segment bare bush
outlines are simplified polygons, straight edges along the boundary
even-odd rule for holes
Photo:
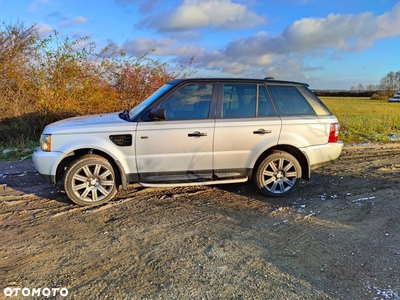
[[[371,100],[383,100],[387,101],[388,100],[388,96],[379,94],[380,93],[375,93],[371,96]]]

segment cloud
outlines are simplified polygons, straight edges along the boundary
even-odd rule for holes
[[[374,44],[377,39],[395,36],[400,34],[400,4],[397,4],[392,11],[376,17],[372,13],[367,12],[356,15],[351,15],[331,14],[324,18],[306,18],[296,21],[284,29],[281,35],[271,36],[264,32],[260,32],[248,38],[239,38],[231,42],[227,47],[226,52],[228,56],[235,56],[276,54],[309,53],[331,49],[344,52],[354,52],[363,50]]]
[[[54,29],[48,24],[42,24],[40,25],[36,25],[36,27],[38,31],[39,36],[42,37],[48,36]]]
[[[308,79],[303,73],[306,71],[312,71],[324,69],[321,67],[312,67],[304,64],[303,58],[298,56],[294,56],[287,58],[278,60],[273,64],[264,68],[262,71],[265,75],[269,75],[278,78],[284,78],[288,80],[296,80]]]
[[[133,40],[125,42],[121,47],[126,50],[128,54],[135,55],[141,55],[145,53],[149,53],[154,51],[154,54],[159,55],[171,55],[175,54],[176,40],[168,38],[156,39],[144,37],[145,38],[137,38]]]
[[[239,74],[243,74],[249,71],[250,71],[251,67],[249,65],[238,62],[234,62],[220,61],[217,64],[214,60],[213,62],[209,63],[207,67],[207,69],[214,70],[220,70],[221,72],[238,75]]]
[[[180,58],[179,61],[183,61],[186,63],[194,56],[197,57],[202,57],[205,52],[205,48],[193,45],[179,45],[178,39],[172,38],[152,39],[154,38],[138,38],[131,41],[128,41],[123,44],[122,47],[128,54],[138,56],[146,53],[150,53],[155,55],[170,56],[175,56]],[[177,62],[179,60],[174,60]]]
[[[161,2],[163,0],[114,0],[115,3],[122,6],[126,6],[133,3],[134,4],[139,4],[139,12],[147,14],[151,13],[155,8],[157,3]]]
[[[234,3],[230,0],[185,0],[182,5],[172,11],[168,11],[161,15],[148,16],[136,25],[140,28],[147,27],[154,28],[161,32],[170,31],[181,31],[207,27],[211,27],[219,29],[227,29],[232,30],[242,28],[250,28],[265,23],[265,17],[261,16],[254,12],[249,10],[244,4]]]
[[[83,24],[88,22],[87,18],[86,18],[82,16],[79,16],[71,19],[67,19],[59,23],[60,27],[68,27],[77,24]]]
[[[387,12],[376,18],[376,22],[375,22],[378,27],[376,30],[375,37],[378,38],[392,37],[400,34],[400,3],[398,3],[391,12]]]
[[[389,12],[376,16],[369,12],[357,14],[330,14],[325,18],[306,18],[298,20],[288,26],[278,35],[269,35],[265,30],[246,38],[237,38],[228,44],[222,54],[224,61],[239,62],[254,67],[266,66],[265,70],[272,76],[276,76],[289,69],[294,72],[311,71],[315,69],[306,68],[302,63],[305,57],[312,56],[322,56],[334,50],[335,54],[331,59],[338,59],[340,53],[357,52],[364,50],[370,47],[379,39],[400,35],[400,2]],[[292,60],[290,67],[287,63]],[[295,64],[296,59],[299,63]]]
[[[306,18],[300,19],[287,26],[280,34],[272,35],[265,31],[261,31],[251,36],[242,38],[236,38],[221,49],[210,51],[202,47],[192,45],[190,39],[183,39],[173,35],[168,38],[157,39],[141,38],[130,41],[124,44],[124,48],[130,48],[128,52],[139,55],[155,49],[155,54],[173,57],[171,62],[186,65],[192,56],[194,57],[193,68],[217,70],[239,76],[262,74],[259,76],[273,76],[277,78],[285,78],[294,80],[307,81],[311,78],[310,74],[317,70],[321,70],[323,66],[311,66],[304,62],[311,57],[320,57],[328,55],[331,60],[340,60],[343,53],[361,51],[373,45],[378,39],[387,38],[400,35],[400,2],[392,10],[377,16],[370,12],[365,12],[358,14],[330,14],[324,18]],[[209,20],[199,21],[192,20],[192,26],[205,26]],[[192,0],[184,3],[201,7],[200,2]],[[219,4],[233,4],[229,1],[218,1]],[[222,16],[221,24],[229,23]],[[204,1],[205,7],[214,1]],[[182,20],[182,22],[189,22],[189,20]]]

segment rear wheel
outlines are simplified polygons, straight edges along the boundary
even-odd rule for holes
[[[281,197],[286,196],[294,192],[300,184],[301,176],[301,166],[295,157],[288,153],[283,151],[276,151],[264,159],[259,166],[256,172],[255,181],[257,186],[264,195],[271,197]]]
[[[64,187],[67,195],[74,203],[81,205],[98,205],[106,202],[112,199],[117,192],[116,178],[114,169],[110,163],[104,158],[100,156],[91,154],[89,155],[85,155],[71,163],[66,172],[64,182]]]

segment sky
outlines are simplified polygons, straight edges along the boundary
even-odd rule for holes
[[[306,82],[313,89],[349,89],[353,86],[377,84],[387,73],[400,71],[400,1],[386,0],[107,0],[0,0],[0,22],[11,23],[21,21],[27,26],[35,24],[43,38],[56,30],[62,37],[78,37],[87,36],[100,48],[112,43],[125,50],[128,55],[137,56],[149,53],[159,60],[168,64],[173,69],[183,65],[195,71],[194,77],[239,77],[262,78],[271,76],[276,79]]]

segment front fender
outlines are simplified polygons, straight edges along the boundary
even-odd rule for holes
[[[126,174],[133,174],[137,173],[134,144],[123,146],[119,146],[113,143],[109,138],[109,134],[110,133],[92,136],[85,135],[72,137],[59,135],[52,136],[52,150],[63,154],[59,159],[58,164],[64,159],[71,156],[74,157],[83,150],[86,154],[89,149],[99,154],[104,153],[115,162],[118,162],[118,168]],[[131,132],[132,136],[132,140],[134,142],[135,134]]]

